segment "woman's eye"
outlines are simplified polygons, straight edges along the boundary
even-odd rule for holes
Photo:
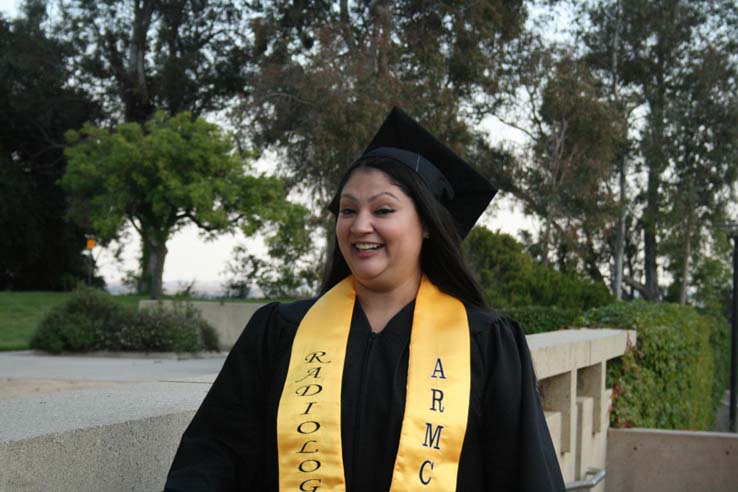
[[[350,208],[343,208],[339,210],[340,215],[345,216],[350,215],[354,213],[354,210]]]
[[[395,211],[394,210],[390,208],[381,208],[377,210],[376,209],[375,214],[380,215],[386,215],[391,213]]]

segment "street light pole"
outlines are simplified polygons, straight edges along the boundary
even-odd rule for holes
[[[733,276],[732,295],[731,318],[731,349],[730,372],[729,423],[729,428],[731,432],[738,432],[738,428],[736,416],[736,408],[738,405],[738,398],[737,394],[738,386],[738,222],[717,224],[718,228],[727,230],[728,237],[733,238]]]

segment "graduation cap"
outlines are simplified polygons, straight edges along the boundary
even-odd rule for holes
[[[434,195],[450,212],[455,219],[458,232],[462,238],[465,237],[485,210],[498,190],[494,186],[467,163],[399,108],[394,107],[362,155],[359,160],[370,157],[386,157],[411,168],[418,173]],[[337,194],[329,206],[329,210],[335,214],[338,212],[339,198]]]

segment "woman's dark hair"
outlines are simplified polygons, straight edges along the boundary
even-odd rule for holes
[[[480,287],[465,261],[460,237],[457,231],[454,220],[449,211],[436,199],[417,173],[408,167],[386,157],[371,157],[357,160],[347,171],[340,183],[338,190],[342,190],[349,179],[358,169],[374,169],[384,172],[413,202],[421,221],[430,236],[423,243],[420,256],[421,270],[441,290],[468,305],[485,308],[486,304]],[[333,247],[330,252],[320,293],[324,294],[351,273],[350,269],[341,253],[335,238]]]

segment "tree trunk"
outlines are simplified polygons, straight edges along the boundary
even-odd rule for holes
[[[646,205],[643,218],[644,242],[644,265],[647,300],[659,301],[659,288],[657,259],[658,255],[657,246],[657,232],[660,213],[660,199],[659,192],[661,175],[664,163],[663,145],[664,141],[663,108],[663,97],[659,94],[651,100],[650,131],[646,160],[648,171],[646,198]]]
[[[148,50],[148,44],[147,35],[152,21],[154,2],[150,0],[137,0],[134,4],[134,15],[128,56],[127,77],[125,84],[121,89],[125,103],[126,121],[144,122],[150,117],[154,110],[150,97],[145,68],[145,57]]]
[[[617,159],[617,163],[619,178],[619,213],[616,239],[614,263],[614,269],[612,277],[612,290],[617,300],[622,300],[623,267],[623,262],[625,243],[626,194],[625,155],[624,149],[618,153]],[[622,2],[618,0],[616,4],[615,20],[616,21],[611,52],[612,53],[610,70],[612,79],[611,81],[610,96],[613,102],[619,102],[618,87],[618,75],[619,63],[618,56],[620,44],[620,37],[622,18]],[[625,127],[625,139],[627,142],[627,121]]]
[[[691,257],[691,244],[693,228],[693,215],[690,213],[687,218],[687,224],[684,242],[684,256],[682,264],[681,284],[680,293],[680,304],[685,305],[687,302],[687,295],[689,283],[689,273]]]
[[[620,154],[618,161],[618,166],[620,186],[620,210],[618,220],[615,254],[613,282],[612,289],[617,300],[622,300],[622,294],[623,263],[625,244],[625,231],[626,199],[625,159],[624,154]]]
[[[142,267],[142,275],[139,281],[139,293],[148,294],[151,299],[159,299],[163,292],[163,272],[165,260],[168,251],[166,247],[166,239],[160,239],[153,235],[148,234],[142,238],[143,247],[141,263]]]
[[[549,252],[551,239],[551,224],[550,220],[546,220],[546,223],[544,235],[542,242],[541,253],[541,261],[544,265],[548,266],[550,264],[549,257]]]

